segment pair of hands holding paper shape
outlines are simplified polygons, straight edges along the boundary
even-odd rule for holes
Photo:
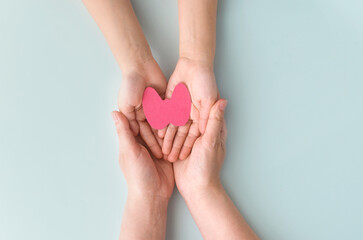
[[[179,32],[179,60],[168,82],[154,58],[129,0],[83,0],[86,6],[104,34],[119,65],[123,76],[118,98],[118,110],[112,113],[119,138],[120,148],[119,163],[128,185],[128,194],[121,227],[120,239],[163,239],[165,236],[168,202],[176,184],[201,232],[205,239],[258,239],[241,215],[223,188],[219,175],[225,154],[226,128],[224,122],[224,110],[228,101],[219,98],[217,86],[213,70],[213,65],[215,52],[217,0],[200,1],[192,0],[178,0]]]
[[[147,73],[133,73],[129,79],[124,80],[120,90],[119,101],[119,108],[125,115],[130,122],[131,127],[135,135],[139,134],[155,157],[160,158],[174,162],[179,159],[183,160],[187,158],[191,151],[194,143],[201,133],[204,133],[211,108],[217,99],[218,93],[217,87],[212,68],[196,61],[188,59],[180,59],[167,85],[166,80],[154,59],[144,64],[146,69],[153,68],[152,72],[156,73],[152,77]]]

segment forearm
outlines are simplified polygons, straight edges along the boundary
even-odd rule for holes
[[[216,42],[216,26],[217,0],[178,0],[179,20],[179,30],[180,34],[179,45],[180,57],[194,60],[213,65]]]
[[[246,222],[227,194],[224,190],[222,185],[217,186],[185,199],[189,209],[202,234],[204,239],[223,239],[254,240],[258,238]]]
[[[165,239],[166,225],[167,211],[168,199],[161,198],[155,197],[156,198],[151,198],[132,196],[129,195],[127,201],[122,221],[121,227],[120,240],[137,240],[141,239],[146,240],[161,239]]]
[[[82,0],[103,33],[121,69],[124,70],[131,68],[136,64],[141,64],[152,58],[151,51],[132,7],[130,0]]]

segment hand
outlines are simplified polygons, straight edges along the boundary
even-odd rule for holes
[[[225,144],[227,135],[227,131],[224,120],[224,110],[227,104],[227,101],[222,99],[217,101],[213,106],[209,115],[209,119],[205,133],[196,140],[190,155],[183,161],[177,161],[173,163],[174,172],[176,184],[180,193],[186,199],[209,192],[213,189],[218,189],[221,185],[219,175],[220,170],[224,160],[225,152]]]
[[[204,239],[236,239],[257,240],[258,237],[249,226],[225,191],[221,182],[219,174],[224,160],[227,131],[224,120],[224,112],[227,102],[226,100],[218,100],[213,106],[210,112],[206,129],[204,134],[196,140],[190,155],[186,160],[173,163],[174,172],[176,184],[188,207]]]
[[[141,196],[144,198],[148,198],[157,197],[165,199],[169,199],[173,191],[174,185],[174,176],[171,163],[161,159],[157,159],[149,153],[139,135],[135,137],[125,116],[119,112],[112,112],[112,116],[114,120],[119,140],[120,151],[119,156],[119,161],[122,172],[123,172],[127,182],[129,195],[134,196]]]
[[[164,160],[157,159],[149,153],[139,135],[134,136],[127,119],[121,112],[113,112],[112,116],[114,120],[119,139],[120,148],[119,159],[119,163],[128,184],[128,194],[122,221],[120,235],[120,239],[165,239],[167,212],[168,201],[173,191],[174,185],[174,176],[171,163]]]
[[[152,130],[145,120],[141,105],[144,89],[149,86],[153,87],[161,94],[165,94],[166,84],[166,80],[158,65],[154,59],[150,48],[135,14],[130,0],[104,0],[100,1],[88,0],[83,1],[103,33],[119,65],[123,75],[123,79],[119,93],[118,102],[118,106],[120,110],[127,118],[135,135],[140,134],[142,138],[148,146],[156,158],[162,158],[161,148],[157,143]]]
[[[134,64],[135,66],[123,70],[123,79],[119,93],[118,100],[118,106],[121,112],[125,115],[129,122],[133,133],[135,136],[140,135],[143,140],[156,158],[162,158],[162,153],[160,145],[158,144],[156,130],[152,129],[146,120],[142,107],[142,99],[145,88],[151,86],[162,96],[164,95],[167,82],[161,70],[155,60],[152,58],[144,62],[138,64]]]
[[[164,155],[164,159],[174,162],[178,159],[186,159],[191,151],[194,143],[199,136],[205,132],[210,110],[218,98],[218,91],[213,70],[213,65],[202,62],[185,58],[181,58],[178,62],[176,68],[169,81],[166,92],[166,98],[170,98],[176,85],[181,82],[185,83],[189,90],[192,99],[191,120],[184,126],[178,127],[171,124],[158,132],[159,137],[164,138],[162,149]]]

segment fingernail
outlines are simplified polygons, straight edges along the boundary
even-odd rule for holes
[[[219,106],[220,110],[224,111],[228,103],[228,101],[226,100],[224,100],[220,102]]]

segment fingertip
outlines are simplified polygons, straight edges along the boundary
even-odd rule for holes
[[[111,114],[113,120],[116,127],[117,132],[118,132],[122,131],[123,127],[124,129],[128,124],[127,118],[126,120],[125,118],[121,112],[113,111]]]
[[[162,148],[162,153],[165,155],[169,155],[171,151],[171,147],[172,147],[170,143],[168,143],[164,142]]]
[[[175,156],[170,154],[168,157],[168,161],[172,163],[176,161],[177,159]]]
[[[224,121],[224,111],[227,105],[227,100],[223,99],[219,99],[214,105],[211,110],[206,131],[203,137],[204,141],[208,142],[209,146],[214,146],[216,142],[220,141],[220,133],[222,129]]]
[[[159,146],[159,145],[155,146],[150,148],[150,149],[154,157],[158,159],[162,159],[163,157],[163,155],[161,150]]]
[[[188,158],[192,150],[192,148],[191,147],[183,146],[183,147],[180,153],[179,158],[180,160],[184,160]],[[194,146],[195,141],[193,141],[192,143]]]
[[[226,99],[223,99],[219,100],[219,109],[224,112],[224,111],[227,106],[228,102]]]
[[[117,123],[119,120],[117,114],[119,112],[115,111],[112,111],[111,114],[111,116],[114,122]]]
[[[212,108],[210,114],[209,119],[214,118],[218,120],[222,120],[223,118],[224,112],[227,106],[228,102],[226,99],[219,99]]]
[[[178,160],[179,158],[180,153],[182,145],[181,147],[173,147],[173,148],[170,154],[169,155],[169,160],[170,162],[174,162]]]
[[[157,131],[157,135],[159,138],[163,138],[163,134],[162,136],[161,130],[159,130]]]
[[[158,137],[163,139],[165,137],[166,129],[168,127],[166,127],[162,129],[157,131]]]
[[[120,112],[114,110],[111,114],[113,119],[114,119],[116,131],[119,139],[120,149],[127,149],[131,151],[137,151],[138,146],[132,133],[129,122],[125,116]]]
[[[162,159],[163,157],[163,155],[161,151],[157,151],[157,154],[156,152],[154,156],[158,159]]]
[[[183,152],[183,148],[179,156],[180,161],[181,160],[185,160],[187,157],[188,156],[185,152],[185,149]]]

